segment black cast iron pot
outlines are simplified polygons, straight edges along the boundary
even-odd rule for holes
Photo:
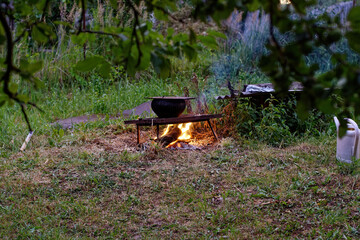
[[[185,99],[186,100],[192,99],[194,98],[184,97],[152,97],[152,101],[151,105],[152,109],[159,118],[165,118],[178,117],[182,114],[186,107]]]

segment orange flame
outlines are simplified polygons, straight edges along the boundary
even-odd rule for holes
[[[178,127],[181,131],[182,132],[180,136],[179,135],[178,140],[187,140],[191,138],[191,135],[190,128],[192,124],[193,123],[187,123],[183,124],[180,124]]]
[[[168,124],[167,127],[164,132],[161,136],[161,137],[165,136],[169,131],[171,126],[172,128],[173,124]]]
[[[177,140],[174,141],[170,143],[167,147],[171,146],[179,140],[187,140],[191,138],[191,132],[190,130],[192,123],[182,123],[177,126],[181,131],[181,133]],[[175,125],[173,124],[169,124],[162,135],[160,136],[162,137],[167,134],[170,130],[171,127]]]

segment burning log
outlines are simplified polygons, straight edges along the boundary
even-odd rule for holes
[[[181,129],[178,128],[178,125],[175,125],[171,127],[167,133],[159,138],[158,141],[165,146],[166,146],[175,141],[179,138],[182,133]]]

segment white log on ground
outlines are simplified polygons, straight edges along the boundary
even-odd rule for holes
[[[35,131],[31,131],[26,138],[20,149],[20,151],[24,151],[27,146],[28,142],[29,143],[32,136],[34,132]]]

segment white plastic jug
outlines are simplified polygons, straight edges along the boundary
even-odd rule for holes
[[[340,161],[344,162],[351,163],[353,158],[358,159],[360,158],[360,154],[359,137],[360,134],[358,126],[353,120],[347,118],[346,120],[348,121],[346,134],[341,138],[339,136],[339,129],[340,123],[336,116],[334,119],[337,130],[337,141],[336,158]]]

